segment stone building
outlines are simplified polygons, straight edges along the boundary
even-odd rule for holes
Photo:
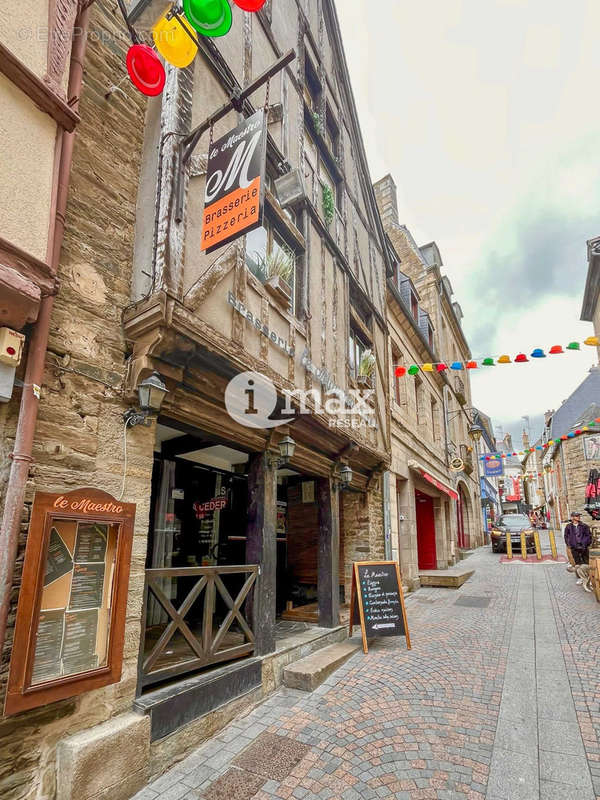
[[[418,247],[408,229],[399,224],[396,189],[393,179],[388,175],[374,185],[387,238],[391,268],[387,283],[392,427],[392,458],[390,495],[392,542],[397,548],[404,580],[412,587],[419,586],[419,571],[446,568],[455,562],[461,551],[483,544],[478,466],[469,432],[473,425],[469,372],[463,367],[471,356],[460,322],[462,316],[459,305],[454,301],[449,279],[441,273],[442,262],[436,243]],[[433,364],[431,369],[420,370],[418,375],[395,376],[395,366]],[[436,365],[442,362],[461,362],[462,371],[438,371]],[[450,469],[451,459],[462,465],[457,472]]]
[[[497,455],[497,447],[491,418],[478,409],[474,409],[473,418],[475,423],[481,426],[483,432],[477,444],[477,454],[479,458],[479,467],[481,494],[482,518],[484,533],[489,534],[493,522],[497,519],[501,512],[499,490],[499,479],[503,472],[502,459],[490,458]]]
[[[502,513],[527,513],[526,499],[523,490],[523,465],[514,448],[511,434],[507,432],[501,440],[496,440],[497,449],[503,464],[503,473],[498,482]]]
[[[0,722],[0,795],[8,800],[126,798],[281,682],[283,665],[347,634],[339,622],[339,604],[348,602],[352,562],[384,557],[382,477],[389,465],[389,359],[385,318],[387,247],[368,170],[333,1],[306,0],[293,6],[269,2],[255,15],[233,8],[233,30],[222,39],[202,41],[194,63],[181,71],[167,65],[164,94],[147,102],[123,77],[127,43],[122,20],[113,4],[88,5],[90,31],[62,250],[55,250],[58,284],[47,341],[38,340],[40,403],[31,459],[26,461],[20,506],[3,509],[15,519],[20,538],[16,564],[9,563],[10,605],[0,684],[5,713]],[[176,208],[176,142],[292,47],[297,57],[269,81],[265,211],[262,226],[207,255],[201,248],[201,227],[209,144],[239,124],[234,110],[201,137],[184,177],[183,209]],[[234,376],[249,372],[265,376],[283,426],[250,428],[226,412],[225,393]],[[32,345],[16,377],[24,381],[0,415],[6,457],[15,446],[21,396],[33,389],[25,371]],[[140,389],[167,389],[158,418],[139,414]],[[129,20],[141,28],[159,16],[161,3],[134,3]],[[303,635],[289,635],[284,618],[294,619],[300,605],[303,616],[318,623]],[[267,103],[265,85],[239,109],[246,118]],[[107,521],[107,515],[136,506],[133,527]],[[269,279],[268,264],[286,262],[287,286]],[[15,224],[15,241],[37,258],[45,253],[42,231],[35,242],[19,242]],[[300,190],[282,205],[280,177],[295,182]],[[46,497],[74,514],[40,512]],[[2,501],[14,485],[13,478],[3,466]],[[38,121],[41,130],[58,123],[48,112]],[[66,128],[74,116],[53,101]],[[351,393],[371,390],[364,403]],[[34,309],[20,323],[36,320]]]
[[[581,319],[585,321],[589,321],[593,323],[595,336],[600,338],[600,237],[596,237],[587,241],[588,269],[581,314]],[[598,346],[598,356],[600,361],[600,346]]]
[[[2,99],[2,121],[0,131],[0,160],[4,169],[0,190],[0,216],[2,223],[0,234],[0,428],[3,432],[0,447],[0,508],[4,510],[0,539],[0,642],[4,639],[12,574],[23,502],[23,490],[31,454],[31,436],[35,420],[50,316],[58,283],[57,276],[69,175],[73,134],[79,121],[78,98],[81,81],[80,59],[85,46],[84,30],[88,12],[79,12],[77,0],[64,0],[58,9],[56,2],[41,2],[3,11],[0,21],[0,95]],[[14,387],[24,377],[27,389],[22,392]],[[9,472],[12,478],[6,494]]]
[[[550,443],[545,450],[543,460],[546,499],[551,512],[552,527],[560,530],[575,510],[583,512],[586,504],[585,491],[590,469],[600,469],[600,399],[600,366],[591,367],[588,375],[584,380],[556,411],[548,412],[542,439],[543,444]],[[583,520],[589,524],[592,518],[584,513]],[[582,431],[579,435],[574,431]]]
[[[523,484],[524,496],[530,513],[537,520],[547,522],[547,506],[545,490],[544,467],[544,452],[542,436],[532,444],[530,441],[528,432],[524,430],[522,434],[522,440],[524,455],[522,466],[524,471],[523,476]]]

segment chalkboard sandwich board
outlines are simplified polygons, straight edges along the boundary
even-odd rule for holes
[[[384,561],[370,562],[354,562],[353,569],[349,629],[349,635],[352,635],[354,624],[360,624],[362,633],[363,651],[368,652],[367,639],[384,636],[406,636],[407,649],[411,649],[400,572],[396,561]]]

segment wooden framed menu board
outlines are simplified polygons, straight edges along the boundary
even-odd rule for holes
[[[121,502],[103,491],[89,488],[62,494],[36,493],[29,529],[18,607],[5,710],[8,715],[82,693],[120,680],[135,505]]]
[[[360,623],[364,653],[368,652],[367,639],[384,636],[405,636],[407,649],[411,649],[400,573],[398,563],[393,561],[355,562],[353,566],[349,628],[349,636],[352,636],[354,624]]]

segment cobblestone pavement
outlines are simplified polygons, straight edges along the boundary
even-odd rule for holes
[[[137,795],[135,800],[275,800],[279,798],[338,800],[461,798],[494,800],[600,798],[600,607],[561,565],[503,564],[484,547],[468,559],[477,572],[459,589],[423,589],[407,598],[407,612],[413,649],[407,652],[403,639],[377,639],[366,656],[360,651],[312,694],[282,688],[257,708],[236,721]]]

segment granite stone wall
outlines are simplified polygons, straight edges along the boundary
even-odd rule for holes
[[[145,106],[145,99],[124,81],[121,85],[126,97],[119,92],[105,98],[106,91],[124,76],[126,43],[122,35],[122,23],[108,4],[93,4],[81,106],[81,122],[76,139],[64,241],[59,272],[60,288],[54,306],[29,482],[13,591],[13,602],[0,674],[0,700],[4,700],[30,508],[36,491],[63,492],[90,485],[120,497],[124,468],[123,413],[131,402],[123,396],[123,378],[128,353],[121,326],[121,311],[129,303],[135,210]],[[126,626],[123,673],[119,683],[0,721],[0,796],[5,800],[53,799],[56,792],[56,747],[61,740],[130,710],[135,694],[154,435],[154,428],[138,427],[127,432],[127,471],[123,500],[137,504]],[[0,498],[5,495],[21,392],[16,390],[12,402],[0,408],[1,451]]]

